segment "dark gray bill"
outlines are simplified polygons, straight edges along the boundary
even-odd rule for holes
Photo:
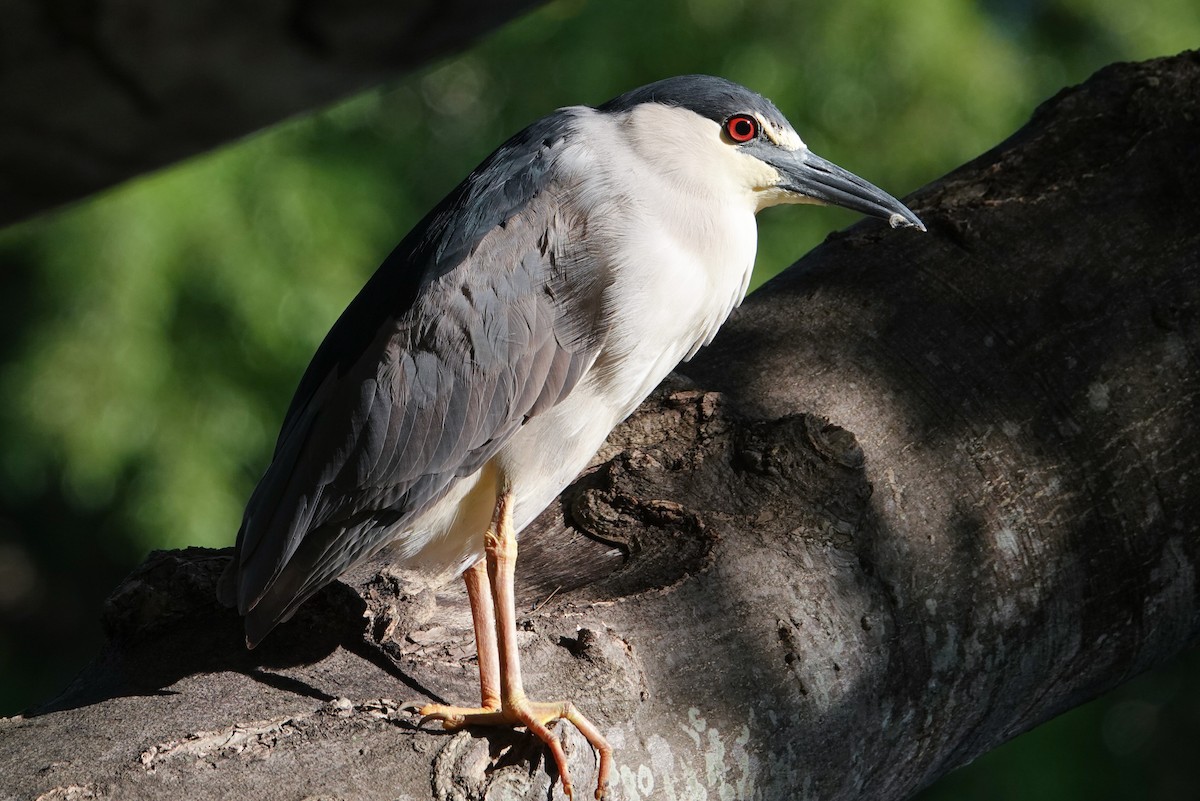
[[[803,149],[775,155],[770,162],[782,175],[781,189],[827,204],[843,207],[866,214],[887,219],[892,228],[911,227],[926,231],[925,226],[915,214],[898,200],[886,192],[852,173],[809,151]]]

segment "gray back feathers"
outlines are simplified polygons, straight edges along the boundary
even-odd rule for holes
[[[378,550],[444,495],[455,479],[476,472],[527,420],[568,394],[597,354],[604,337],[602,299],[607,278],[579,257],[582,223],[554,184],[553,165],[568,119],[561,113],[535,124],[505,144],[434,210],[390,255],[330,332],[306,372],[285,419],[272,463],[249,501],[238,538],[238,557],[222,593],[245,613],[248,641],[256,642],[312,594],[357,561]]]

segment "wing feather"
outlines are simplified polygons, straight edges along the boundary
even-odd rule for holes
[[[524,177],[523,191],[533,192],[523,204],[514,201],[511,181],[498,190],[512,207],[471,243],[445,216],[469,200],[451,195],[425,227],[441,237],[418,236],[406,259],[394,252],[339,321],[310,366],[288,412],[272,462],[250,500],[238,538],[238,556],[232,569],[238,607],[246,615],[247,639],[254,644],[314,592],[397,537],[447,493],[455,481],[478,471],[528,419],[551,407],[569,393],[595,359],[606,335],[599,312],[607,284],[600,264],[579,258],[581,221],[561,209],[564,190],[547,179],[539,188]],[[421,254],[460,259],[456,264],[428,264],[415,289],[379,274],[410,269]],[[545,136],[539,140],[536,159],[546,159],[555,142]],[[398,290],[399,307],[381,302],[375,292]],[[480,229],[488,221],[477,213],[464,218]],[[342,349],[358,345],[358,352],[348,355]],[[357,317],[374,315],[373,325]]]

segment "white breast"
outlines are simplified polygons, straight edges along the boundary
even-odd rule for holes
[[[593,204],[588,229],[602,247],[594,255],[610,260],[612,280],[607,305],[613,317],[604,349],[587,375],[564,402],[528,423],[501,454],[502,471],[512,479],[517,492],[516,523],[521,527],[533,519],[586,465],[615,425],[629,415],[675,366],[709,341],[747,291],[757,245],[754,198],[715,181],[706,182],[689,162],[666,170],[645,161],[656,158],[654,143],[663,139],[647,135],[645,148],[610,147],[603,152],[627,154],[624,160],[592,158],[589,152],[576,154],[578,169],[588,171],[583,191],[594,191],[601,200]],[[580,123],[591,126],[579,141],[597,143],[603,138],[638,137],[643,126],[657,127],[654,119],[625,124],[602,115],[583,116]],[[716,142],[715,124],[678,110],[649,107],[713,126],[696,134]],[[664,148],[671,159],[688,148]]]
[[[614,279],[609,306],[615,318],[601,368],[611,370],[614,378],[602,388],[609,398],[620,398],[622,419],[680,362],[708,343],[747,290],[757,246],[756,201],[744,182],[736,179],[736,153],[720,140],[717,124],[685,110],[651,105],[639,107],[625,119],[599,115],[583,119],[592,124],[582,141],[611,140],[605,152],[623,155],[594,163],[601,174],[590,179],[599,196],[622,198],[596,215]]]

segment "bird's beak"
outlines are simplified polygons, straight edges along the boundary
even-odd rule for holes
[[[893,228],[910,227],[925,231],[925,226],[913,212],[890,194],[848,171],[804,148],[793,151],[775,151],[769,163],[780,173],[780,182],[776,187],[795,197],[793,202],[806,202],[839,206],[866,214],[886,219]]]

